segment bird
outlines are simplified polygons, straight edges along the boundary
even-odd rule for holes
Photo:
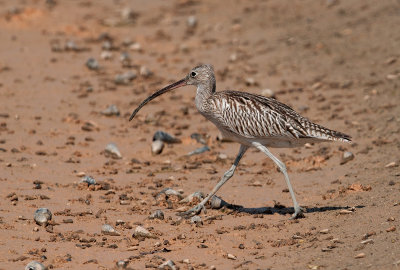
[[[198,205],[179,215],[187,217],[199,214],[202,210],[206,211],[205,205],[233,175],[240,161],[247,150],[251,147],[258,149],[272,160],[283,174],[294,206],[294,212],[290,219],[304,217],[305,210],[301,208],[296,199],[294,191],[289,178],[285,164],[270,152],[269,148],[289,148],[302,146],[307,143],[321,142],[326,141],[351,142],[351,136],[329,129],[317,124],[302,116],[289,106],[274,99],[246,92],[229,90],[221,91],[216,91],[216,80],[213,66],[209,64],[203,64],[195,67],[182,79],[155,92],[144,100],[131,114],[129,121],[133,119],[142,107],[155,98],[174,89],[188,85],[192,85],[196,87],[195,105],[200,114],[210,121],[219,129],[223,136],[240,144],[239,151],[230,169],[225,172],[220,180],[211,191]]]

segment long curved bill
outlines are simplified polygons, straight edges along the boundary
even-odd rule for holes
[[[167,86],[160,90],[154,93],[150,96],[148,97],[134,110],[129,119],[129,121],[131,121],[142,107],[146,105],[149,102],[159,96],[174,89],[187,85],[186,79],[182,79],[172,84]]]

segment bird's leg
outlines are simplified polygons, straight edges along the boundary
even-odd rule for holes
[[[277,158],[263,145],[257,142],[253,142],[253,145],[258,149],[264,153],[275,162],[275,163],[279,168],[282,173],[283,173],[291,196],[294,204],[294,213],[290,219],[295,219],[304,216],[303,211],[304,211],[299,205],[296,200],[294,192],[288,176],[286,167],[284,163],[282,162]]]
[[[205,211],[205,205],[209,200],[212,196],[214,196],[217,191],[232,177],[239,162],[248,148],[248,146],[242,145],[241,144],[239,151],[238,155],[237,155],[233,165],[232,166],[228,171],[226,171],[221,179],[213,189],[209,195],[205,198],[197,205],[191,209],[187,211],[182,213],[178,213],[178,215],[183,216],[189,217],[198,214],[203,210]]]

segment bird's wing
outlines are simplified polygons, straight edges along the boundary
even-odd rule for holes
[[[336,136],[350,141],[350,136],[337,132],[333,131],[311,122],[288,106],[274,99],[254,94],[236,91],[224,91],[215,93],[209,100],[209,106],[211,106],[215,117],[219,125],[225,129],[238,135],[248,138],[283,137],[290,139],[305,138],[314,138],[326,140],[335,140]]]

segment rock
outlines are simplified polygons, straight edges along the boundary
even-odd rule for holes
[[[96,59],[92,58],[89,58],[86,62],[86,66],[91,70],[98,70],[99,68],[99,64]]]
[[[108,51],[103,51],[102,53],[101,51],[100,58],[104,60],[109,60],[113,58],[113,56],[112,52]]]
[[[46,267],[42,264],[40,262],[34,261],[32,261],[26,265],[25,270],[47,270],[47,267]]]
[[[237,259],[235,255],[228,253],[227,256],[228,259],[235,260]]]
[[[399,165],[395,162],[391,162],[387,164],[386,163],[385,168],[391,168],[396,167]]]
[[[203,222],[200,216],[194,215],[196,216],[191,217],[190,221],[191,223],[196,225],[198,226],[203,224]]]
[[[189,16],[187,20],[187,26],[191,28],[195,28],[197,25],[197,18],[194,16]]]
[[[347,151],[343,153],[342,158],[340,164],[342,165],[354,159],[354,154],[348,151]]]
[[[34,219],[37,224],[42,226],[46,226],[48,223],[52,218],[52,214],[49,209],[45,208],[40,208],[36,210],[34,214]]]
[[[188,153],[187,156],[190,156],[203,153],[203,152],[210,151],[210,149],[206,144],[205,146],[198,148]]]
[[[114,79],[114,83],[118,85],[128,85],[133,80],[137,77],[137,73],[132,71],[129,71],[122,74],[117,74]]]
[[[151,146],[151,150],[153,155],[157,155],[162,153],[164,146],[164,142],[159,140],[156,140],[152,142]]]
[[[121,234],[117,231],[110,225],[108,224],[104,224],[103,226],[102,224],[101,232],[105,235],[116,236],[120,236]]]
[[[158,238],[149,232],[148,230],[141,226],[137,226],[133,234],[133,237],[136,238]]]
[[[198,191],[195,192],[189,195],[185,198],[180,201],[180,203],[188,203],[192,202],[195,198],[197,198],[199,202],[204,198],[204,194],[202,192]]]
[[[158,140],[167,143],[181,143],[181,140],[165,132],[161,131],[156,131],[154,135],[153,136],[153,141],[157,141]]]
[[[115,144],[114,143],[110,143],[106,146],[105,151],[105,153],[109,155],[114,159],[121,159],[122,157],[122,156],[119,150]]]
[[[322,234],[328,234],[329,233],[329,229],[324,229],[319,232]]]
[[[206,145],[206,142],[202,135],[198,133],[192,133],[190,137],[195,140],[199,143],[204,144],[202,145]]]
[[[152,76],[153,73],[145,66],[141,66],[140,69],[139,74],[140,72],[140,75],[146,78]]]
[[[261,91],[261,95],[267,97],[267,98],[271,98],[275,97],[275,94],[273,90],[269,89],[265,89]]]
[[[169,260],[165,262],[158,266],[158,269],[171,270],[176,270],[178,269],[175,264],[172,260]]]
[[[246,85],[249,86],[253,86],[257,84],[257,83],[254,78],[248,77],[250,78],[246,78],[245,81]]]
[[[106,116],[119,116],[120,114],[120,112],[116,105],[113,104],[111,105],[101,112],[101,114],[105,115]]]
[[[365,257],[365,253],[360,253],[358,254],[354,257],[354,258],[358,259],[363,258]]]
[[[153,212],[149,217],[149,219],[157,219],[164,220],[164,215],[163,211],[159,210],[157,210]]]
[[[88,183],[88,185],[94,185],[96,184],[96,180],[93,178],[89,176],[85,176],[81,179],[81,183],[82,182]]]
[[[129,263],[129,260],[120,260],[116,262],[116,265],[117,269],[126,269]]]

